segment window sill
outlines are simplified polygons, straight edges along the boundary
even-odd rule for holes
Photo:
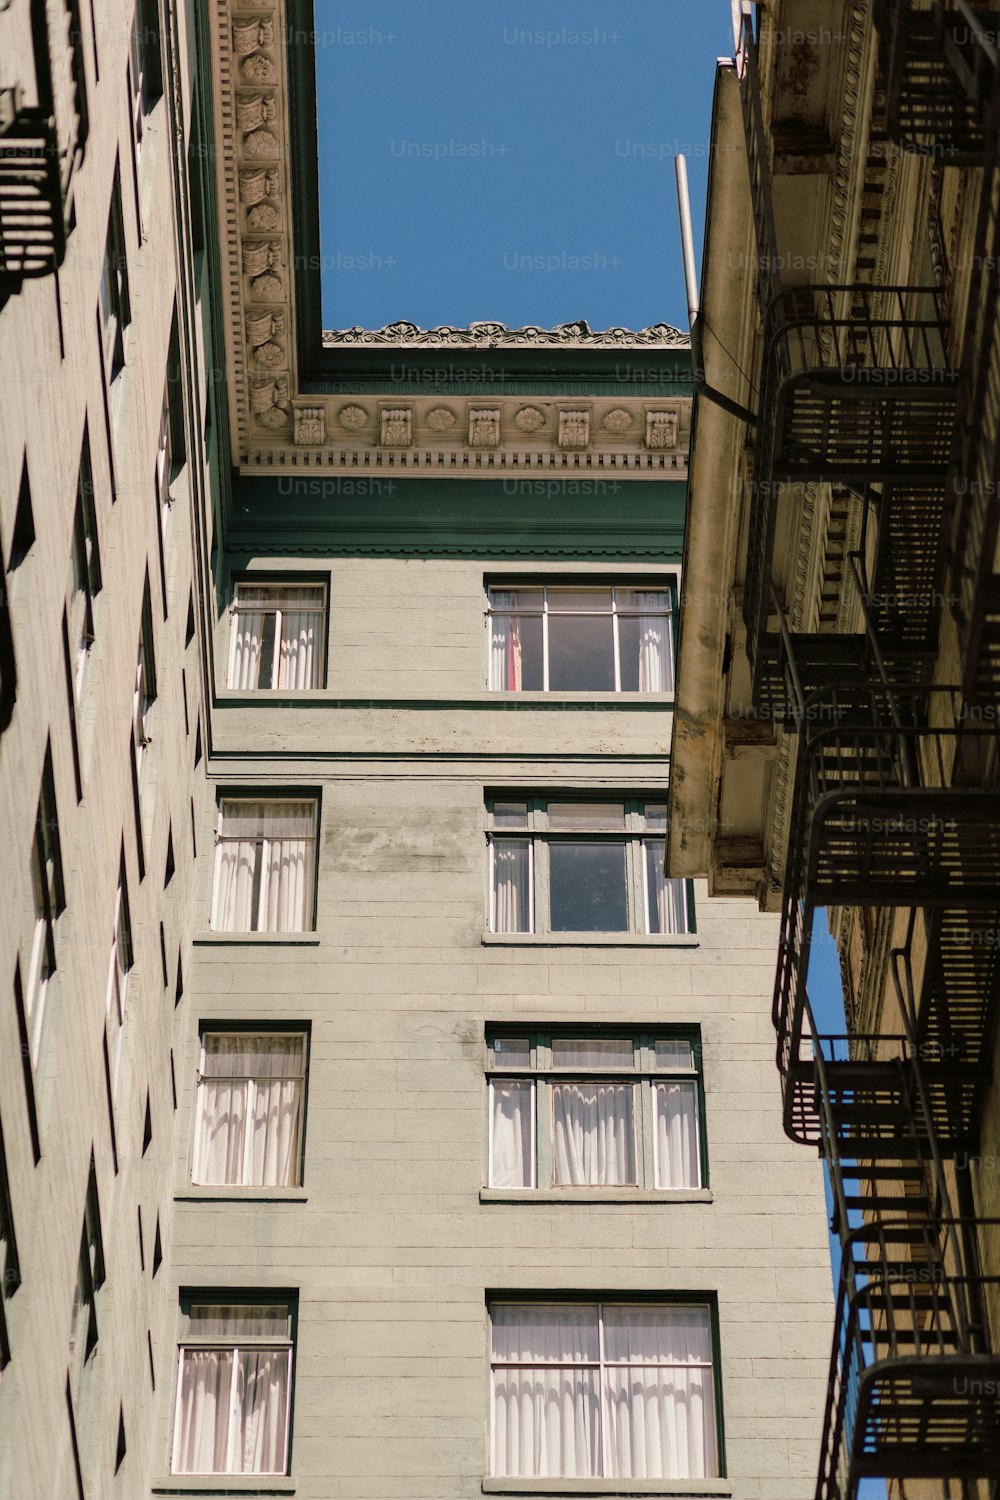
[[[174,1202],[221,1202],[241,1204],[294,1202],[299,1203],[306,1202],[308,1196],[305,1188],[270,1188],[258,1187],[246,1188],[217,1185],[205,1186],[190,1185],[174,1193]]]
[[[691,1203],[713,1203],[714,1195],[711,1189],[648,1190],[644,1189],[612,1188],[603,1189],[595,1188],[528,1189],[490,1188],[480,1188],[479,1199],[484,1203],[553,1204],[569,1205],[580,1204],[652,1204],[665,1205]]]
[[[321,940],[316,932],[221,932],[207,931],[192,937],[193,946],[318,946]]]
[[[288,1476],[206,1474],[168,1476],[156,1479],[150,1487],[153,1495],[204,1495],[209,1496],[246,1495],[261,1496],[290,1495],[296,1493],[296,1481]]]
[[[727,1497],[732,1495],[732,1483],[725,1479],[576,1479],[517,1477],[485,1477],[482,1481],[482,1493],[577,1496],[582,1495],[626,1496],[637,1495],[653,1495],[673,1497],[703,1497],[708,1496]]]
[[[630,946],[681,948],[696,948],[701,944],[698,934],[673,934],[595,933],[591,932],[573,933],[515,933],[507,934],[486,932],[482,934],[482,945],[487,946],[562,946],[566,947],[593,946],[611,947]]]

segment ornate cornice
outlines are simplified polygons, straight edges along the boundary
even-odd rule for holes
[[[510,329],[498,322],[473,322],[467,327],[441,326],[426,330],[406,321],[395,322],[375,331],[356,326],[350,329],[323,331],[324,348],[362,347],[432,348],[439,349],[493,349],[534,347],[589,348],[650,347],[686,350],[690,347],[689,335],[663,322],[637,331],[619,327],[594,332],[583,320],[545,329],[535,326]]]
[[[438,393],[430,382],[413,395],[405,378],[387,382],[388,394],[377,396],[338,377],[336,393],[301,389],[296,344],[296,257],[317,253],[319,246],[295,244],[292,197],[293,137],[288,67],[288,0],[214,0],[213,60],[219,234],[225,310],[226,380],[235,463],[242,472],[301,467],[353,472],[392,469],[456,475],[521,470],[537,473],[623,470],[638,478],[685,475],[691,402],[684,394],[595,396],[553,396],[544,378],[538,384],[549,394],[488,395],[481,388],[456,394],[454,375]],[[593,331],[583,320],[548,329],[481,321],[464,328],[423,328],[401,321],[378,330],[355,328],[323,333],[323,349],[474,350],[688,350],[688,336],[667,324]],[[532,386],[530,370],[517,376],[520,391]],[[508,378],[501,369],[491,387]]]

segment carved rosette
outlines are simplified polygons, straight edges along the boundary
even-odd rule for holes
[[[366,424],[368,420],[368,413],[366,409],[356,404],[351,404],[343,407],[338,414],[338,420],[341,426],[351,432],[355,432]]]
[[[426,424],[431,430],[440,433],[450,431],[456,424],[457,418],[453,411],[445,407],[439,407],[431,410],[425,418]]]
[[[545,416],[539,408],[532,406],[525,406],[514,415],[514,424],[520,431],[531,434],[536,432],[545,425]]]
[[[615,408],[605,414],[601,422],[601,427],[612,434],[621,435],[628,431],[632,425],[632,416],[625,408]]]
[[[561,410],[559,414],[558,445],[561,449],[570,450],[586,448],[590,440],[590,412],[587,408],[576,410]]]

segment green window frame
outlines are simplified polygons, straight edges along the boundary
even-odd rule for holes
[[[696,931],[692,881],[662,879],[667,823],[667,802],[625,795],[600,797],[571,791],[553,796],[516,791],[488,793],[485,803],[487,856],[487,928],[490,933],[533,935],[584,932],[652,937],[687,936]],[[561,893],[568,887],[566,857],[575,846],[596,855],[599,844],[616,864],[615,849],[621,844],[623,884],[612,895],[618,911],[609,908],[607,925],[565,926],[560,911]]]
[[[679,1025],[653,1028],[556,1026],[539,1029],[510,1026],[489,1027],[486,1034],[486,1102],[485,1187],[529,1195],[535,1191],[597,1194],[611,1189],[664,1193],[708,1189],[709,1177],[702,1043],[698,1025]],[[633,1181],[566,1181],[565,1161],[558,1160],[560,1131],[569,1127],[557,1123],[557,1091],[566,1085],[592,1089],[633,1087],[628,1113],[632,1128],[632,1149],[623,1154],[634,1166]],[[695,1098],[684,1106],[675,1128],[687,1132],[681,1156],[665,1157],[657,1129],[662,1119],[666,1130],[671,1089],[691,1090]],[[521,1182],[508,1169],[511,1158],[509,1121],[517,1111],[523,1154],[519,1158]],[[572,1056],[574,1050],[591,1054],[584,1062]]]

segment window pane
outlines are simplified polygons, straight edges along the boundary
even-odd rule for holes
[[[314,845],[316,802],[254,803],[224,801],[216,857],[212,926],[221,931],[304,931],[312,928],[313,914]]]
[[[591,691],[612,692],[615,688],[613,627],[610,613],[604,616],[562,616],[549,613],[548,622],[549,658],[549,686],[551,691]]]
[[[646,827],[652,831],[666,831],[667,821],[667,809],[665,804],[646,804],[644,808],[644,815]]]
[[[192,1302],[187,1310],[186,1319],[188,1333],[199,1338],[211,1338],[238,1343],[242,1337],[287,1337],[289,1330],[289,1309],[286,1303],[274,1304],[257,1303],[237,1304]]]
[[[288,1387],[291,1352],[287,1349],[258,1349],[240,1351],[237,1373],[236,1409],[236,1429],[231,1437],[232,1473],[285,1473],[286,1466]]]
[[[493,613],[490,623],[490,689],[497,691],[541,691],[544,687],[543,664],[543,623],[541,615],[519,615]]]
[[[175,1473],[223,1473],[227,1471],[233,1356],[232,1351],[200,1350],[182,1350],[172,1468]]]
[[[532,1138],[534,1087],[529,1081],[504,1083],[493,1081],[490,1086],[491,1106],[490,1161],[489,1185],[493,1187],[528,1188],[534,1185]]]
[[[551,1365],[542,1367],[499,1367],[493,1371],[493,1473],[498,1476],[587,1477],[601,1474],[601,1448],[599,1402],[599,1371],[594,1367],[570,1365],[562,1368]]]
[[[708,1311],[705,1307],[605,1306],[605,1359],[624,1363],[607,1367],[605,1390],[609,1478],[705,1478],[716,1474],[714,1415],[714,1392],[711,1368],[711,1336]]]
[[[540,614],[543,606],[543,591],[539,588],[513,588],[509,589],[491,588],[489,594],[491,608],[495,610],[534,611]]]
[[[608,1067],[632,1067],[634,1063],[634,1051],[632,1038],[552,1038],[552,1058],[554,1066],[563,1067],[599,1068]]]
[[[548,805],[548,826],[557,830],[573,830],[577,829],[618,831],[624,829],[624,803],[602,803],[558,801],[551,801]]]
[[[499,1067],[530,1067],[530,1038],[496,1037],[492,1042],[495,1065]]]
[[[551,924],[552,931],[586,931],[623,932],[628,930],[625,845],[624,841],[578,842],[560,842],[549,845]]]
[[[669,1081],[655,1085],[656,1125],[655,1154],[655,1185],[657,1189],[697,1188],[701,1186],[697,1087],[695,1083]]]
[[[593,1306],[527,1304],[492,1307],[493,1387],[493,1472],[498,1475],[585,1476],[600,1474],[599,1373],[594,1367],[599,1357],[598,1312]]]
[[[618,611],[627,608],[638,613],[619,613],[619,642],[621,685],[622,691],[667,692],[673,688],[673,663],[672,622],[666,607],[666,597],[662,592],[618,590]]]
[[[527,828],[527,804],[514,802],[494,802],[492,808],[493,824],[501,828]]]
[[[492,844],[493,888],[491,896],[492,919],[491,930],[497,933],[518,933],[531,931],[531,847],[528,840],[493,839]]]
[[[655,1062],[657,1067],[681,1070],[692,1070],[695,1065],[692,1045],[689,1041],[677,1039],[660,1039],[655,1042]]]
[[[600,1348],[596,1305],[525,1303],[499,1303],[492,1308],[492,1349],[494,1361],[536,1364],[566,1364],[598,1361]]]
[[[548,593],[548,609],[550,613],[570,612],[579,611],[611,613],[612,589],[610,587],[593,589],[571,589],[549,588]]]
[[[634,1085],[583,1083],[555,1084],[552,1089],[553,1177],[557,1185],[633,1186],[637,1184],[634,1112]]]
[[[665,853],[665,840],[644,840],[646,874],[647,930],[650,934],[663,933],[683,934],[688,931],[687,883],[682,879],[667,879],[664,873]]]

